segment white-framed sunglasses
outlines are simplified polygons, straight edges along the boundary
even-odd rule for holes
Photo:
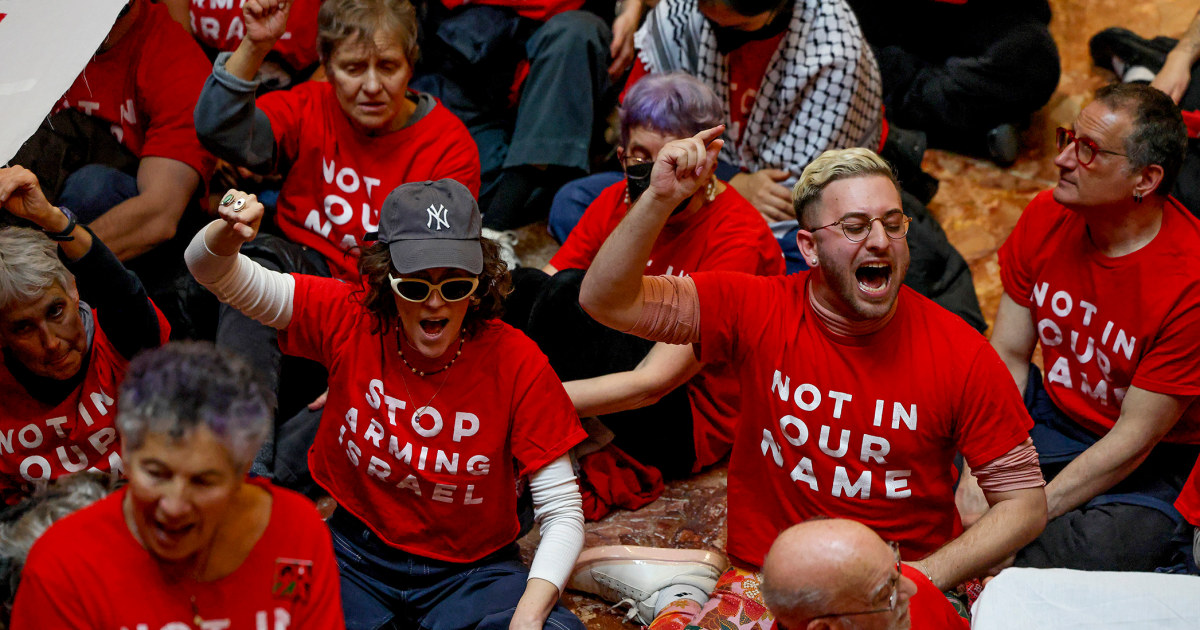
[[[454,277],[445,279],[436,284],[419,278],[396,277],[389,273],[389,278],[392,290],[400,297],[411,302],[423,302],[436,290],[445,302],[456,302],[468,298],[477,289],[479,282],[478,277]]]

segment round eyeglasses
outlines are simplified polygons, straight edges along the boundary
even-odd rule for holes
[[[400,297],[411,302],[423,302],[436,290],[445,302],[456,302],[467,298],[475,291],[479,282],[478,276],[466,278],[460,277],[449,278],[435,284],[419,278],[395,277],[389,274],[389,278],[392,290]]]
[[[1069,145],[1074,143],[1076,160],[1082,166],[1087,166],[1091,164],[1099,152],[1128,158],[1127,154],[1102,149],[1091,139],[1077,137],[1073,131],[1059,126],[1055,131],[1056,146],[1060,153]]]
[[[875,220],[879,222],[888,238],[895,240],[903,239],[906,235],[912,219],[898,211],[888,214],[887,216],[870,219],[859,217],[844,219],[809,230],[813,232],[823,229],[840,225],[845,238],[854,243],[862,242],[868,238],[872,230]]]

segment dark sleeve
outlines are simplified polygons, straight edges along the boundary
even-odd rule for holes
[[[104,332],[122,357],[130,359],[141,350],[161,345],[159,321],[156,310],[139,278],[125,267],[100,239],[93,234],[92,246],[86,254],[77,261],[62,260],[67,268],[75,277],[81,299],[103,315],[113,314],[103,319]]]
[[[220,53],[214,63],[213,72],[206,81],[194,111],[196,133],[204,147],[223,160],[259,172],[268,172],[274,169],[277,149],[269,117],[255,105],[257,81],[246,81],[232,75],[224,67],[230,53]]]

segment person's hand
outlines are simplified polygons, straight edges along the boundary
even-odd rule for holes
[[[1186,91],[1191,79],[1191,57],[1184,52],[1177,49],[1169,53],[1163,66],[1150,85],[1167,94],[1177,105]]]
[[[717,156],[724,142],[720,137],[725,128],[723,124],[697,133],[694,137],[680,139],[669,142],[659,151],[652,169],[648,193],[660,199],[671,200],[673,204],[692,195],[702,186],[707,184],[717,164]]]
[[[231,189],[223,196],[216,213],[224,222],[222,238],[231,238],[238,241],[238,245],[253,240],[257,234],[266,208],[257,199],[255,195]]]
[[[244,38],[256,44],[273,46],[285,33],[287,20],[292,0],[245,0],[242,9],[245,31]]]
[[[787,171],[776,169],[765,169],[752,173],[738,173],[728,183],[751,203],[769,223],[795,218],[794,210],[790,192],[785,186],[779,183],[791,177]]]
[[[52,231],[58,231],[64,228],[68,221],[60,210],[48,202],[35,175],[21,165],[7,168],[0,168],[0,205],[15,216],[32,222],[42,228]],[[62,219],[58,224],[52,225],[58,218]]]
[[[642,4],[640,0],[627,0],[624,4],[621,14],[616,17],[612,25],[612,32],[613,38],[610,47],[610,54],[612,61],[608,69],[609,76],[612,81],[616,82],[632,64],[635,52],[634,45],[634,35],[640,22]]]
[[[312,411],[322,410],[326,403],[329,391],[327,388],[326,390],[315,399],[307,405],[307,408]]]

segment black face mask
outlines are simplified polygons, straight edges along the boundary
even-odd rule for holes
[[[631,207],[649,187],[651,174],[654,162],[646,162],[625,167],[627,187],[629,202]],[[674,215],[685,209],[690,203],[693,198],[689,197],[683,200],[670,213]]]
[[[709,24],[712,28],[716,37],[719,52],[724,55],[752,41],[759,41],[771,38],[787,30],[791,20],[793,5],[792,0],[783,0],[782,4],[770,23],[756,31],[747,31],[735,28],[721,26],[709,20]]]

